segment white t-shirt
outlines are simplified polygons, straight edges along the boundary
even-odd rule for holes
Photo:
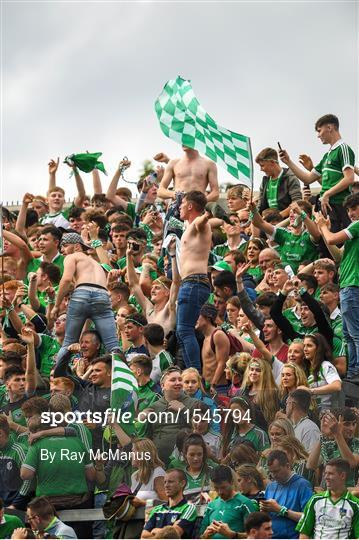
[[[141,499],[158,499],[159,497],[157,493],[154,488],[154,482],[156,478],[165,476],[165,470],[161,467],[156,467],[151,475],[149,480],[147,484],[142,484],[140,489],[135,496]],[[131,487],[132,493],[138,485],[138,482],[136,478],[137,472],[134,472],[131,477]]]
[[[318,380],[314,382],[312,374],[308,378],[308,383],[311,388],[316,388],[324,386],[330,384],[335,381],[342,381],[335,367],[331,362],[327,361],[323,361],[320,367],[318,375]],[[315,396],[318,406],[321,410],[325,409],[329,409],[337,406],[339,391],[331,394],[326,394]]]

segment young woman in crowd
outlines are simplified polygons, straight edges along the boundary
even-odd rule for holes
[[[269,423],[274,420],[275,415],[279,408],[279,397],[278,390],[273,377],[271,365],[266,361],[259,358],[252,358],[247,367],[244,376],[240,394],[250,401],[253,406],[253,420],[256,425],[265,430],[267,429]]]
[[[333,363],[333,359],[331,350],[325,338],[319,334],[305,336],[304,341],[304,355],[309,367],[310,374],[308,378],[309,388],[303,385],[298,387],[308,391],[316,400],[319,410],[334,408],[337,404],[342,385],[341,379]]]
[[[254,500],[259,504],[259,500],[264,498],[264,494],[265,484],[264,478],[260,471],[252,464],[243,464],[236,468],[236,473],[239,486],[239,490],[241,494],[252,500]]]
[[[283,438],[283,437],[288,436],[294,437],[294,431],[293,427],[291,423],[288,419],[284,418],[278,418],[272,422],[269,426],[268,431],[270,443],[270,446],[262,451],[259,462],[259,467],[266,471],[267,467],[266,465],[268,456],[271,451],[277,449],[278,445]]]
[[[254,238],[249,240],[246,246],[244,253],[246,258],[246,262],[251,264],[246,272],[251,275],[257,284],[263,279],[263,273],[259,265],[259,255],[262,250],[265,246],[262,240],[258,238]]]
[[[250,441],[257,452],[269,446],[269,440],[266,432],[253,423],[252,409],[250,403],[243,397],[233,397],[230,403],[231,414],[228,415],[225,422],[223,440],[222,456],[225,457],[231,449],[245,441]]]
[[[136,470],[131,477],[131,490],[136,493],[136,497],[139,506],[145,506],[148,499],[153,499],[166,500],[166,495],[164,489],[164,478],[165,472],[163,463],[159,458],[156,447],[150,439],[139,439],[134,441],[132,449],[136,456],[132,459],[132,465]]]
[[[243,379],[244,374],[248,363],[251,358],[250,354],[242,352],[243,353],[237,353],[230,357],[226,363],[225,372],[226,379],[231,383],[229,389],[227,393],[230,398],[234,397],[240,391]]]
[[[234,469],[243,464],[250,464],[257,465],[259,457],[258,453],[254,448],[253,444],[249,441],[244,441],[242,444],[234,446],[231,450],[221,461],[222,464],[227,465]]]
[[[204,389],[201,377],[197,369],[193,368],[188,368],[182,372],[183,389],[186,394],[195,399],[199,401],[204,403],[209,406],[212,412],[216,411],[216,405],[214,401],[206,394]],[[212,422],[211,427],[213,431],[220,432],[220,422]]]
[[[290,394],[300,386],[304,386],[308,387],[307,378],[304,372],[301,367],[297,364],[289,362],[283,366],[281,376],[281,380],[279,388],[280,405],[282,410],[285,410],[286,404],[287,399]]]
[[[184,463],[184,470],[186,475],[187,481],[186,487],[184,493],[189,490],[197,489],[201,492],[204,487],[208,492],[210,484],[210,473],[212,469],[216,464],[210,461],[207,456],[207,446],[202,436],[198,434],[190,434],[185,440],[183,449]]]
[[[304,353],[304,345],[303,340],[297,338],[293,340],[289,346],[288,351],[287,359],[288,363],[296,364],[301,367],[307,377],[308,374],[307,371],[308,368]]]
[[[226,307],[227,317],[228,321],[233,328],[236,328],[238,315],[241,308],[240,302],[238,297],[236,296],[232,296],[227,302]]]

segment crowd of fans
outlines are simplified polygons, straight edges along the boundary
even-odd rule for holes
[[[131,164],[122,159],[105,193],[97,170],[92,171],[94,195],[87,196],[80,170],[71,167],[78,194],[70,206],[65,204],[65,192],[58,184],[59,159],[49,162],[49,186],[46,196],[25,193],[18,213],[3,208],[3,248],[0,292],[1,340],[0,363],[0,538],[120,538],[124,522],[137,521],[137,538],[359,538],[359,526],[359,185],[353,150],[340,138],[338,117],[330,114],[320,118],[314,126],[319,138],[329,149],[317,166],[304,153],[295,164],[284,149],[264,148],[254,160],[264,175],[258,196],[244,185],[231,185],[220,201],[216,165],[185,146],[182,158],[170,159],[162,153],[153,157],[159,164],[139,180],[136,203],[124,181],[124,172]],[[139,388],[123,404],[123,409],[136,409],[128,424],[108,414],[114,389],[112,369],[115,357],[126,364]],[[73,521],[60,520],[62,510],[78,510]],[[84,521],[80,515],[86,509],[94,509],[94,520]],[[308,185],[317,181],[322,185],[319,195],[313,195]]]

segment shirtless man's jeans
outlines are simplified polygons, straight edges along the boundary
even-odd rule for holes
[[[179,289],[177,311],[177,336],[181,344],[184,362],[187,368],[194,367],[201,373],[201,367],[200,350],[195,333],[195,326],[199,316],[201,307],[208,299],[210,292],[209,282],[206,275],[198,274],[189,276],[183,281]]]
[[[68,309],[64,342],[57,356],[57,362],[66,351],[69,345],[78,342],[86,319],[91,319],[94,323],[96,329],[99,333],[107,351],[119,350],[119,342],[116,333],[115,321],[108,292],[104,289],[90,286],[80,286],[72,293]]]

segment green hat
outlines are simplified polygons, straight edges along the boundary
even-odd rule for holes
[[[214,269],[221,272],[224,271],[228,271],[232,272],[232,268],[231,267],[226,261],[222,260],[217,262],[209,268]]]

